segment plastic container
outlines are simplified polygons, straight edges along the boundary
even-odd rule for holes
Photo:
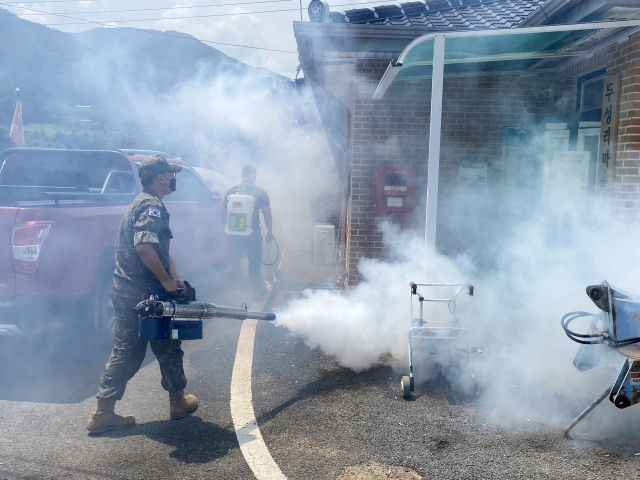
[[[227,206],[227,221],[225,229],[225,233],[230,235],[245,236],[250,236],[253,232],[252,222],[254,210],[254,197],[247,194],[245,189],[239,187],[234,194],[229,195]]]

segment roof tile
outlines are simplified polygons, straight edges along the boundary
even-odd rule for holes
[[[422,2],[407,2],[391,5],[381,5],[372,9],[368,8],[348,10],[343,12],[331,12],[330,17],[332,23],[347,23],[410,26],[452,29],[471,28],[493,28],[516,27],[537,9],[546,0],[426,0]]]

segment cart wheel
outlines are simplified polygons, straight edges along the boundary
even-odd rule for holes
[[[403,397],[404,399],[408,399],[412,396],[410,388],[410,377],[406,376],[402,376],[401,381],[401,385]]]

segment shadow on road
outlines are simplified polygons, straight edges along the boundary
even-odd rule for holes
[[[24,452],[24,455],[7,455],[0,452],[0,479],[5,480],[32,480],[44,478],[48,479],[53,477],[34,476],[33,472],[18,472],[11,466],[22,465],[29,469],[45,471],[51,468],[50,460],[46,458],[38,458],[28,454],[31,452]],[[73,479],[86,479],[115,480],[130,480],[131,477],[119,474],[113,471],[109,472],[93,469],[58,464],[54,467],[61,472],[56,478]]]
[[[81,329],[66,328],[31,336],[7,337],[0,337],[0,400],[5,400],[50,403],[79,403],[94,395],[97,391],[97,386],[112,347],[112,340]],[[149,351],[144,364],[154,360],[153,355]]]
[[[178,461],[185,463],[208,463],[225,456],[232,449],[239,448],[235,432],[224,429],[213,423],[204,421],[198,416],[189,416],[179,421],[172,420],[162,421],[156,421],[137,425],[128,429],[115,432],[110,432],[100,435],[100,437],[119,438],[143,435],[154,441],[176,448],[169,456]]]
[[[35,335],[28,335],[13,337],[0,337],[0,400],[69,404],[82,402],[97,393],[98,383],[113,345],[112,337],[105,335],[101,337],[90,329],[79,327],[66,327]],[[203,301],[216,301],[227,305],[240,307],[244,303],[250,305],[253,301],[251,289],[246,286],[239,288],[214,288],[208,283],[203,282],[202,295]],[[142,368],[156,359],[153,353],[148,349]]]
[[[336,390],[353,391],[352,395],[356,396],[359,390],[375,385],[387,387],[387,379],[393,371],[392,367],[388,365],[378,365],[370,369],[359,373],[343,367],[323,371],[320,377],[316,380],[305,385],[296,392],[295,396],[271,410],[260,415],[257,419],[259,425],[267,422],[275,417],[281,412],[300,401],[310,398],[319,397]]]

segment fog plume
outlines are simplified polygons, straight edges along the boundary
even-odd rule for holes
[[[497,243],[493,249],[492,267],[479,267],[471,261],[472,254],[450,257],[434,254],[425,256],[423,240],[419,232],[402,232],[386,223],[383,228],[385,242],[391,249],[391,261],[364,259],[358,264],[363,280],[344,297],[323,291],[307,291],[278,312],[278,323],[303,337],[311,348],[318,347],[337,358],[341,365],[359,371],[376,364],[380,356],[389,352],[401,355],[406,349],[406,335],[410,325],[409,282],[426,283],[472,283],[475,287],[475,296],[460,295],[456,315],[468,330],[471,347],[479,347],[483,353],[473,356],[476,376],[488,402],[503,405],[509,411],[534,405],[539,412],[548,409],[549,395],[567,395],[572,398],[599,393],[615,378],[615,371],[598,368],[585,373],[578,372],[571,364],[579,346],[565,336],[559,321],[565,313],[576,310],[599,311],[585,294],[585,287],[605,280],[628,291],[640,291],[640,272],[638,268],[637,228],[621,225],[610,218],[595,214],[587,222],[577,221],[570,224],[555,221],[553,213],[541,209],[526,221],[512,225],[508,235],[493,237]],[[442,305],[426,307],[425,319],[439,321],[452,319],[450,312]],[[435,291],[422,288],[423,295],[435,297]]]

